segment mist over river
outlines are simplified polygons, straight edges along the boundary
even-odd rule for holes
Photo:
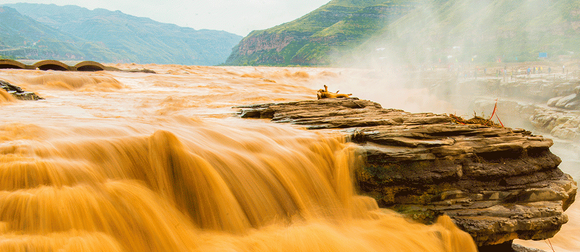
[[[364,161],[354,144],[347,143],[340,133],[329,131],[307,131],[298,126],[275,124],[265,120],[239,119],[233,106],[263,103],[316,99],[316,91],[327,84],[330,90],[380,102],[384,106],[419,112],[426,107],[437,113],[452,113],[452,107],[421,89],[409,90],[365,70],[320,68],[212,67],[167,65],[115,65],[122,69],[148,68],[158,73],[126,72],[64,72],[21,70],[0,70],[0,78],[46,99],[39,101],[18,101],[0,92],[0,251],[477,251],[470,236],[456,228],[448,217],[442,217],[434,224],[428,226],[411,222],[389,210],[379,209],[374,199],[357,194],[351,175],[353,170]],[[570,221],[551,242],[558,252],[579,249],[580,209],[577,202],[567,211]],[[353,79],[370,80],[376,77],[381,80],[353,83]],[[540,248],[544,241],[526,243]],[[565,156],[562,165],[569,166]]]

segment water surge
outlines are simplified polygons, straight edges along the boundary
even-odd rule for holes
[[[6,113],[0,125],[0,251],[346,251],[477,251],[470,236],[456,227],[448,217],[444,216],[430,226],[411,222],[392,211],[378,208],[374,199],[356,194],[352,173],[364,162],[355,145],[348,143],[338,134],[309,132],[288,126],[208,116],[198,118],[181,114],[193,114],[197,106],[174,106],[163,114],[153,109],[175,95],[172,84],[180,88],[198,80],[179,81],[148,92],[147,82],[129,81],[133,76],[117,76],[118,82],[106,73],[94,77],[116,85],[74,92],[80,88],[99,84],[84,80],[85,76],[60,78],[51,75],[51,83],[62,82],[58,85],[40,85],[17,73],[9,78],[42,91],[50,98],[33,106],[26,102],[9,103],[20,111],[27,111],[36,117],[21,117]],[[227,74],[223,80],[216,78],[207,97],[217,97],[207,106],[223,107],[219,94],[243,84],[243,98],[252,101],[263,95],[255,91],[271,88],[250,78]],[[290,100],[294,95],[292,89],[304,91],[304,86],[288,83],[283,85]],[[179,89],[185,98],[189,89],[197,95],[205,86]]]
[[[378,209],[375,200],[355,194],[351,173],[362,160],[353,145],[345,143],[339,136],[328,136],[275,128],[271,129],[248,130],[246,135],[236,137],[236,133],[222,133],[227,127],[192,126],[189,136],[181,138],[169,131],[159,129],[150,135],[100,139],[82,138],[78,140],[34,139],[22,131],[18,138],[5,141],[0,149],[0,207],[1,235],[0,250],[5,251],[79,251],[142,251],[328,251],[372,251],[385,250],[462,251],[473,246],[468,235],[459,230],[445,217],[432,227],[411,223],[391,211]]]

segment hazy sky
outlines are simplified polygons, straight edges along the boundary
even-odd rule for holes
[[[0,0],[0,4],[20,2],[65,5],[76,5],[90,9],[102,8],[114,11],[119,10],[126,14],[143,17],[147,17],[160,22],[171,23],[196,29],[203,29],[222,30],[244,36],[253,30],[265,29],[280,24],[291,21],[329,2],[331,0],[138,0],[34,0]]]

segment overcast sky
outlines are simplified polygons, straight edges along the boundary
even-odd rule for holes
[[[98,0],[94,1],[86,0],[0,0],[0,4],[21,2],[63,5],[75,5],[91,9],[102,8],[114,11],[118,10],[127,14],[142,17],[147,17],[159,22],[175,24],[196,29],[203,29],[222,30],[244,36],[253,30],[266,29],[296,19],[329,2],[331,0],[138,0]]]

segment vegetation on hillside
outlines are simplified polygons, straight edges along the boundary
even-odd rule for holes
[[[434,63],[472,62],[505,62],[537,60],[540,53],[545,53],[553,59],[559,57],[573,57],[580,52],[580,2],[572,0],[430,0],[334,0],[314,11],[294,21],[261,31],[254,31],[240,42],[228,59],[227,64],[250,65],[314,65],[347,64],[357,60],[378,61],[393,61],[417,64]],[[260,46],[284,41],[288,44],[284,46]],[[276,34],[274,40],[272,34]]]
[[[389,48],[388,53],[399,59],[415,63],[448,62],[520,62],[538,60],[539,53],[546,53],[550,58],[571,57],[580,51],[580,37],[578,21],[580,6],[579,2],[570,0],[558,0],[554,1],[536,0],[519,1],[503,0],[478,1],[474,0],[461,1],[456,0],[440,0],[420,5],[407,15],[387,25],[378,33],[357,48],[359,52],[369,52],[378,47]]]
[[[108,62],[125,62],[196,65],[216,65],[224,62],[230,53],[232,47],[242,38],[237,35],[221,31],[203,30],[196,30],[171,24],[160,23],[147,18],[130,16],[118,11],[110,11],[102,9],[90,10],[76,6],[64,6],[33,4],[9,4],[1,8],[7,11],[0,12],[0,20],[3,24],[0,28],[0,54],[26,58],[50,58],[64,60],[78,59]]]
[[[5,58],[16,58],[23,57],[27,55],[56,57],[69,55],[69,57],[74,57],[74,55],[81,55],[81,52],[73,45],[85,42],[46,26],[28,17],[22,15],[12,8],[0,7],[0,40],[0,55]]]

